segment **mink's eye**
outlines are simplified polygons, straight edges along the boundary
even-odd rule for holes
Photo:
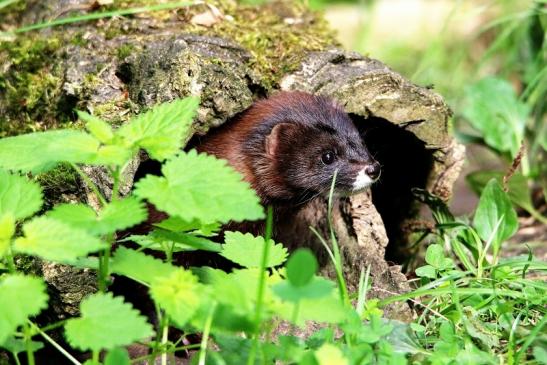
[[[330,151],[326,151],[328,152],[324,152],[321,157],[322,162],[326,165],[329,165],[333,163],[335,159],[335,155],[334,152]]]

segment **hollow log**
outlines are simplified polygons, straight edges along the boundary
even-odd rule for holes
[[[279,90],[299,90],[331,96],[343,105],[361,131],[365,142],[382,165],[382,179],[368,192],[346,198],[335,199],[332,213],[333,227],[343,255],[345,276],[351,289],[356,289],[361,271],[369,267],[373,286],[368,295],[379,298],[408,290],[408,284],[399,266],[385,259],[397,257],[397,248],[405,243],[404,223],[417,216],[417,204],[411,192],[414,187],[424,188],[446,200],[450,198],[452,187],[462,167],[464,150],[449,134],[448,125],[451,112],[441,97],[432,90],[414,84],[379,61],[341,49],[321,16],[287,0],[257,7],[243,6],[228,0],[220,0],[171,10],[68,24],[16,35],[3,34],[0,51],[0,136],[77,125],[74,108],[94,113],[116,126],[125,122],[129,117],[158,103],[192,95],[200,96],[202,102],[193,127],[194,134],[203,135],[249,107],[255,101]],[[291,222],[281,222],[282,241],[313,248],[320,260],[323,273],[332,277],[334,272],[325,250],[308,227],[313,226],[325,237],[329,237],[326,199],[317,199],[304,206]],[[56,312],[61,316],[73,315],[80,299],[93,290],[94,273],[43,262],[36,266],[50,286]],[[41,0],[2,9],[1,31],[9,31],[23,25],[91,12],[98,4],[83,0]],[[93,198],[81,183],[67,186],[67,179],[75,180],[69,171],[56,169],[41,179],[48,184],[48,207],[58,202]],[[111,184],[100,169],[86,168],[88,173],[107,194]],[[388,316],[407,320],[412,314],[406,305],[388,308]],[[128,173],[130,178],[140,163],[138,159]],[[132,6],[127,0],[122,6]]]

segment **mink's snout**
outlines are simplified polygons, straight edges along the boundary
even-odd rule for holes
[[[381,169],[379,163],[375,161],[367,162],[363,164],[359,164],[358,166],[354,167],[355,174],[355,178],[353,184],[352,189],[354,193],[364,190],[374,183],[379,177],[381,173]]]

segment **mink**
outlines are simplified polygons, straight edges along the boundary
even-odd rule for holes
[[[380,166],[367,150],[357,129],[347,113],[330,98],[302,92],[280,92],[271,97],[258,101],[234,120],[220,127],[197,141],[195,146],[198,151],[208,153],[227,160],[251,185],[261,199],[263,204],[271,204],[275,206],[296,206],[315,197],[328,194],[335,171],[337,170],[335,189],[336,195],[348,195],[363,191],[380,177]]]

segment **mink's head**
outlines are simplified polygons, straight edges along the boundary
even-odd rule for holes
[[[335,171],[337,171],[335,193],[346,195],[363,191],[379,178],[380,166],[368,152],[355,126],[347,114],[329,98],[298,92],[285,92],[255,104],[249,112],[249,117],[260,121],[250,136],[245,146],[246,151],[253,156],[253,167],[257,180],[255,184],[263,197],[287,199],[308,199],[314,196],[328,193]]]

